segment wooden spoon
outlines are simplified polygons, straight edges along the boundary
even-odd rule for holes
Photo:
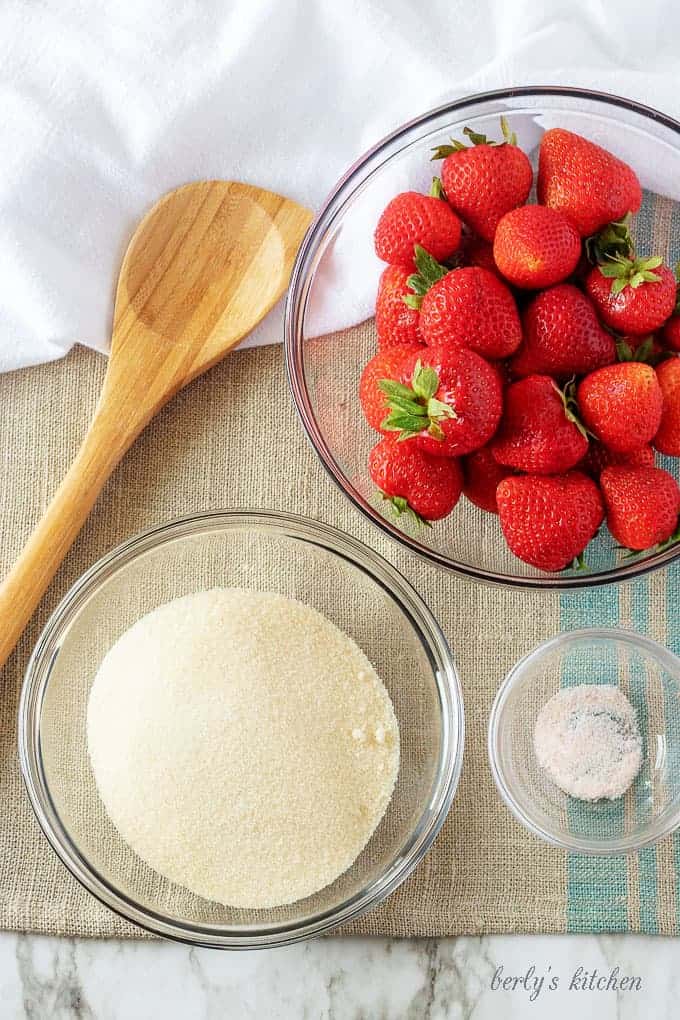
[[[254,328],[285,292],[296,253],[313,213],[278,194],[243,184],[225,181],[190,183],[165,195],[141,221],[124,256],[117,288],[110,360],[94,418],[73,463],[42,518],[0,588],[0,666],[6,661],[55,573],[80,530],[108,477],[144,427],[177,391],[220,360]]]

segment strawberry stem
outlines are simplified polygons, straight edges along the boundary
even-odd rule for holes
[[[596,437],[589,431],[580,418],[578,405],[576,399],[576,385],[575,376],[566,383],[564,389],[560,388],[553,380],[552,386],[562,400],[565,416],[567,420],[576,426],[581,434],[587,439]]]
[[[398,441],[403,441],[426,432],[432,437],[440,441],[446,437],[440,423],[445,420],[458,418],[454,408],[436,398],[435,394],[439,387],[439,378],[437,373],[431,366],[423,366],[419,358],[414,368],[410,386],[388,379],[383,379],[378,382],[379,390],[386,395],[389,412],[381,424],[382,429],[399,433]]]
[[[505,143],[516,146],[517,144],[517,136],[515,132],[511,131],[507,119],[504,115],[501,115],[500,120],[501,129]]]
[[[429,194],[432,197],[446,200],[440,176],[433,176]]]

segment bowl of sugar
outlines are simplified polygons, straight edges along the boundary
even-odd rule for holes
[[[604,628],[565,632],[539,645],[515,664],[499,689],[489,718],[488,747],[492,772],[501,797],[520,823],[536,836],[556,846],[584,854],[605,856],[637,851],[671,834],[680,824],[680,658],[655,641],[634,631]]]
[[[94,565],[74,586],[50,618],[29,662],[19,712],[19,753],[28,794],[43,831],[66,867],[101,902],[128,920],[161,936],[216,948],[252,948],[281,945],[325,932],[373,908],[402,882],[424,856],[449,811],[461,771],[464,730],[462,700],[454,662],[444,636],[420,597],[392,566],[363,545],[325,525],[279,512],[209,512],[157,527],[126,542]]]

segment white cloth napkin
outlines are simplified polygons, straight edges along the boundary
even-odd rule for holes
[[[117,271],[124,247],[141,214],[164,192],[188,180],[215,177],[249,180],[317,209],[335,180],[361,152],[399,123],[451,97],[492,87],[522,84],[574,84],[618,92],[680,116],[677,41],[680,36],[680,9],[674,0],[618,0],[615,5],[598,0],[427,0],[208,0],[4,0],[0,6],[0,371],[58,358],[78,341],[106,351]],[[341,321],[323,323],[326,329],[350,324],[370,315],[376,269],[345,265],[338,270],[346,285]],[[265,343],[281,340],[281,306],[268,316],[248,342]]]

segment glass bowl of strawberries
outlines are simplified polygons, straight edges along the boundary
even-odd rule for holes
[[[303,242],[291,280],[286,313],[286,357],[293,398],[311,442],[327,471],[347,497],[384,532],[431,562],[479,580],[525,587],[572,588],[623,580],[667,564],[680,554],[680,305],[675,265],[680,258],[680,123],[622,98],[574,89],[528,87],[490,93],[453,102],[404,125],[363,156],[336,185]]]

